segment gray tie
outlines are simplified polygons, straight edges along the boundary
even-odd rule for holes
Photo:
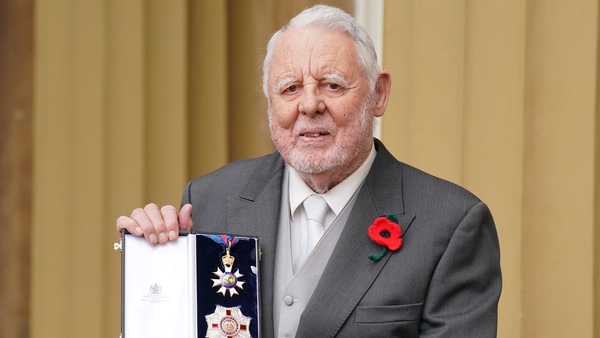
[[[294,266],[294,274],[298,271],[312,251],[323,235],[325,230],[324,225],[328,209],[329,209],[327,202],[320,196],[316,195],[310,195],[303,203],[304,208],[308,218],[307,227],[307,232],[308,234],[307,239],[301,246],[301,252]]]

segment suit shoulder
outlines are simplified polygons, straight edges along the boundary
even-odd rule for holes
[[[407,164],[398,162],[402,169],[402,185],[407,197],[410,196],[408,203],[416,203],[428,205],[441,208],[445,210],[462,210],[469,209],[476,204],[482,201],[471,192],[465,188],[447,180],[438,177],[423,171]]]
[[[206,191],[210,192],[221,191],[232,193],[234,191],[238,191],[250,180],[265,176],[269,177],[273,175],[279,170],[283,168],[283,161],[278,153],[273,153],[261,157],[249,159],[239,160],[225,165],[207,174],[197,178],[189,182],[187,190],[194,192]]]
[[[456,184],[430,174],[396,159],[385,147],[380,141],[376,140],[375,145],[378,150],[378,154],[372,167],[370,174],[375,183],[394,186],[397,194],[401,190],[405,201],[412,201],[427,205],[431,203],[468,204],[472,205],[481,201],[478,198],[466,189]]]

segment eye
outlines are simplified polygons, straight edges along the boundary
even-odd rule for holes
[[[334,92],[338,92],[343,91],[345,87],[344,86],[334,82],[327,82],[329,83],[325,83],[324,86],[327,90]]]
[[[293,93],[298,91],[299,90],[299,86],[295,85],[292,85],[288,87],[282,92],[285,93]]]

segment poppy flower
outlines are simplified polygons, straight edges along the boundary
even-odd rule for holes
[[[392,213],[385,216],[378,217],[368,229],[369,237],[375,242],[383,247],[382,252],[377,256],[369,255],[369,258],[374,261],[378,261],[384,256],[388,249],[392,251],[397,251],[402,245],[402,235],[400,226],[399,226],[397,217]]]

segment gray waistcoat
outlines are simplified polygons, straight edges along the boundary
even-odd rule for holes
[[[290,224],[289,187],[289,175],[286,170],[282,187],[282,201],[277,240],[275,264],[274,298],[273,302],[274,328],[277,337],[294,337],[299,323],[300,317],[312,295],[323,271],[338,240],[354,204],[357,194],[355,193],[341,213],[330,226],[296,275],[293,274],[293,270],[291,250]]]

